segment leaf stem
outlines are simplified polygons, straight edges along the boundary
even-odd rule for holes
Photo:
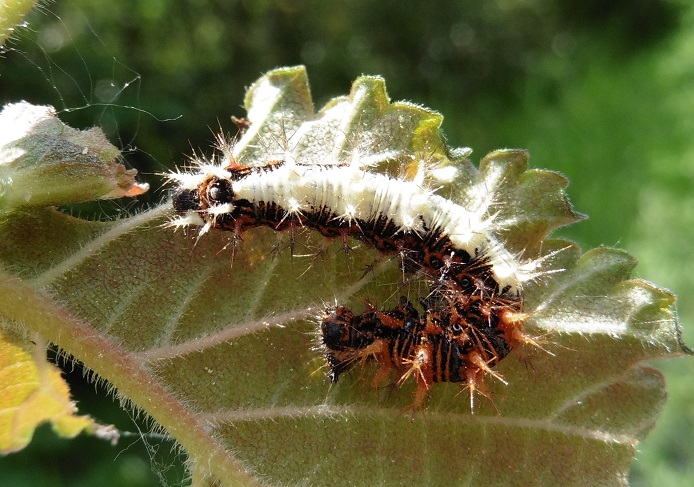
[[[152,373],[141,367],[133,355],[116,343],[73,315],[51,299],[0,268],[0,315],[20,323],[29,330],[37,332],[46,339],[56,344],[82,362],[89,368],[115,386],[119,392],[145,411],[185,448],[189,455],[190,467],[198,476],[207,474],[219,480],[222,485],[237,486],[255,486],[259,484],[210,433],[210,428],[158,382]]]

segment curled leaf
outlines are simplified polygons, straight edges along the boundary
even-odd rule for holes
[[[45,346],[23,342],[0,331],[0,454],[6,454],[20,450],[29,443],[36,427],[44,422],[49,421],[57,434],[67,438],[72,438],[84,430],[95,430],[96,426],[92,419],[86,416],[76,416],[77,407],[70,399],[68,387],[62,377],[59,369],[45,360]]]
[[[58,205],[93,200],[136,196],[148,190],[148,185],[135,182],[136,169],[126,170],[124,166],[117,162],[120,152],[107,141],[101,130],[97,128],[81,131],[70,128],[58,119],[53,108],[21,102],[5,106],[0,113],[0,211],[8,211],[18,207]]]

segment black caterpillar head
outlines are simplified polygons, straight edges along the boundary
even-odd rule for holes
[[[198,190],[182,189],[177,189],[172,196],[173,207],[176,212],[180,214],[184,214],[191,210],[195,211],[200,209],[200,201],[198,197]]]

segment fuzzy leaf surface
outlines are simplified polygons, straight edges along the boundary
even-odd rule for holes
[[[466,393],[456,384],[435,384],[425,413],[401,413],[412,400],[412,384],[375,391],[368,386],[373,369],[353,370],[332,387],[325,376],[316,336],[318,315],[335,302],[363,310],[365,298],[391,308],[402,294],[416,301],[428,289],[425,282],[402,275],[398,257],[384,257],[361,241],[348,242],[353,249],[345,255],[343,244],[307,229],[296,232],[294,240],[264,228],[245,231],[231,261],[230,235],[214,231],[197,240],[194,232],[175,232],[162,226],[172,214],[168,204],[119,221],[100,223],[79,220],[49,209],[22,209],[0,220],[0,258],[4,269],[0,287],[0,312],[72,353],[160,423],[188,452],[193,483],[221,485],[497,485],[624,485],[635,447],[653,425],[666,395],[661,375],[641,362],[684,353],[673,312],[674,296],[650,283],[629,278],[636,261],[621,251],[601,247],[584,254],[572,243],[544,239],[554,228],[580,220],[563,195],[566,180],[552,171],[529,170],[525,151],[498,151],[486,157],[477,170],[466,157],[470,151],[448,149],[439,130],[441,115],[409,103],[390,103],[381,78],[359,77],[348,96],[337,98],[315,113],[304,68],[287,68],[268,73],[250,87],[246,100],[250,128],[233,148],[239,164],[258,165],[288,157],[309,163],[358,157],[365,168],[408,179],[411,165],[425,158],[431,169],[426,184],[463,205],[484,205],[492,218],[492,231],[517,254],[528,259],[547,254],[542,276],[526,288],[525,303],[530,331],[543,336],[548,353],[531,348],[516,350],[496,367],[510,385],[492,384],[494,404],[480,399],[472,416]]]

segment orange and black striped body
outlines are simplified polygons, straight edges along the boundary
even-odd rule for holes
[[[330,369],[329,376],[334,383],[345,372],[358,362],[376,361],[380,366],[372,385],[378,386],[395,371],[398,383],[402,382],[412,376],[417,384],[414,407],[420,406],[431,384],[447,382],[464,383],[473,390],[484,390],[482,383],[483,376],[495,365],[511,351],[512,346],[505,338],[505,327],[481,313],[470,313],[470,308],[477,309],[477,300],[464,300],[444,295],[422,302],[426,310],[421,314],[403,297],[398,307],[389,311],[377,311],[370,306],[362,315],[356,315],[344,306],[329,309],[321,322],[322,342],[325,358]]]

